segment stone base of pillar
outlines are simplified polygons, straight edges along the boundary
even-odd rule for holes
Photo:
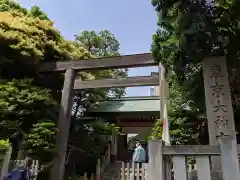
[[[113,163],[117,161],[117,155],[110,154],[112,155],[110,155],[111,161],[112,163],[113,161]]]
[[[217,171],[212,171],[211,174],[212,180],[223,180],[222,174],[221,170]]]
[[[211,174],[211,180],[222,180],[223,179],[222,176],[222,172],[220,171],[212,171]],[[191,171],[189,171],[188,174],[188,179],[191,180],[197,180],[198,179],[197,176],[197,171],[195,170]]]

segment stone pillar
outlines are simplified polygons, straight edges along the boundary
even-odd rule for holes
[[[233,145],[231,148],[231,154],[237,157],[236,150],[236,136],[232,105],[231,98],[226,61],[224,57],[211,57],[203,60],[203,70],[204,80],[205,96],[206,106],[208,121],[208,126],[210,145],[219,145],[219,143],[223,138],[231,140]],[[215,157],[211,159],[212,161],[212,167],[213,171],[217,171],[221,170],[221,162],[219,157]],[[238,166],[238,163],[235,165]]]

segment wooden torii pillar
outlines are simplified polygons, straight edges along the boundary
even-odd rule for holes
[[[76,71],[73,69],[67,69],[65,75],[64,83],[60,107],[59,117],[58,121],[57,126],[59,130],[57,134],[56,148],[57,150],[57,156],[54,161],[52,169],[51,177],[49,178],[52,180],[56,179],[55,180],[59,179],[59,180],[63,179],[65,167],[65,159],[66,155],[67,147],[69,132],[70,125],[72,113],[73,97],[74,92],[73,91],[74,83],[76,75]]]
[[[72,103],[74,94],[74,90],[90,89],[101,88],[124,87],[145,86],[151,86],[158,85],[159,83],[158,77],[154,76],[137,77],[133,77],[118,79],[111,79],[99,80],[87,81],[75,80],[76,75],[76,71],[93,70],[105,69],[114,68],[121,68],[140,67],[153,66],[157,64],[149,53],[144,53],[146,54],[141,54],[122,56],[105,58],[101,58],[89,60],[84,60],[64,62],[55,62],[40,64],[39,72],[56,71],[65,71],[65,77],[60,107],[59,118],[57,126],[59,130],[57,134],[57,141],[56,146],[57,152],[56,157],[53,163],[50,180],[62,180],[64,175],[65,165],[65,160],[68,140],[70,121],[72,113]]]

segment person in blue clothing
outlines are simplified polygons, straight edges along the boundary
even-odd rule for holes
[[[31,167],[33,163],[33,162],[32,158],[27,157],[25,160],[25,165],[17,168],[15,169],[4,178],[4,180],[32,180],[34,177],[31,171]]]
[[[146,160],[146,153],[144,149],[140,143],[141,142],[136,142],[136,147],[134,151],[133,157],[132,161],[133,159],[133,162],[138,163],[144,163]]]
[[[142,168],[142,163],[145,163],[146,159],[146,153],[144,149],[140,143],[141,142],[136,142],[136,148],[135,148],[132,160],[134,163],[139,163],[139,167]],[[137,178],[135,175],[134,179],[136,180]],[[143,178],[141,177],[139,177],[140,180]]]

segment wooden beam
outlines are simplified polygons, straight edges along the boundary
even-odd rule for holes
[[[139,77],[131,77],[116,79],[112,79],[94,80],[90,80],[86,81],[76,80],[75,81],[74,89],[77,90],[85,89],[104,88],[109,88],[126,87],[145,86],[154,86],[159,84],[158,76],[141,76]]]
[[[125,55],[123,56],[99,58],[84,60],[65,61],[53,62],[41,63],[38,68],[39,73],[40,72],[55,71],[64,71],[68,69],[83,70],[92,70],[114,68],[123,68],[138,67],[153,66],[158,64],[153,60],[153,59],[150,53],[145,53],[143,54]]]
[[[156,117],[152,116],[154,117],[146,116],[118,116],[116,117],[119,121],[123,122],[136,121],[144,121],[151,122],[151,121],[155,122],[159,117]]]
[[[151,76],[159,76],[159,72],[151,72]]]
[[[127,122],[125,121],[123,122],[121,121],[117,123],[117,126],[122,127],[153,127],[153,126],[155,122],[153,121],[146,121],[137,120],[133,121],[129,121]]]

